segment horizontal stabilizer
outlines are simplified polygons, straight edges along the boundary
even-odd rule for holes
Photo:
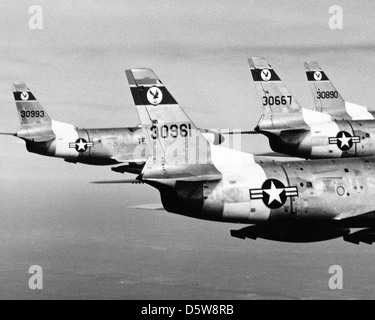
[[[264,153],[254,154],[256,156],[270,157],[285,158],[293,158],[300,159],[302,158],[296,157],[292,157],[289,155],[284,154],[275,152],[268,152]]]
[[[0,135],[4,135],[17,136],[17,134],[15,133],[6,133],[0,132]]]
[[[187,174],[183,173],[180,175],[176,175],[178,174],[172,175],[168,178],[170,179],[180,181],[212,181],[221,180],[222,177],[221,174],[213,174],[201,175],[197,175],[193,173],[192,172],[190,176],[187,176]],[[124,180],[112,180],[96,181],[90,182],[93,184],[142,184],[148,181],[146,181],[134,179],[126,179]]]
[[[119,156],[115,156],[111,158],[121,163],[127,163],[125,164],[134,163],[144,164],[147,160],[148,159],[143,158],[135,159],[137,158],[131,159],[127,158],[129,157]]]
[[[229,131],[227,132],[221,132],[221,134],[229,134],[227,135],[242,134],[240,135],[245,134],[260,134],[260,132],[256,131]]]
[[[112,180],[98,181],[94,181],[90,183],[94,184],[140,184],[144,183],[144,182],[134,179],[128,179],[124,180]]]
[[[220,173],[216,174],[213,172],[211,172],[206,175],[197,173],[195,174],[193,173],[189,176],[185,174],[179,175],[171,175],[170,179],[174,179],[178,181],[218,181],[222,179],[222,175]]]
[[[150,204],[138,205],[130,207],[131,208],[135,209],[150,210],[161,210],[165,211],[165,210],[162,204],[158,203],[154,204]]]
[[[122,173],[129,172],[127,173],[139,174],[141,173],[145,162],[128,162],[123,165],[118,166],[116,167],[112,167],[111,170],[115,172]]]
[[[29,138],[27,137],[21,137],[27,140],[29,140],[35,142],[47,142],[52,140],[56,138],[56,136],[54,135],[44,135],[40,136],[33,136]]]

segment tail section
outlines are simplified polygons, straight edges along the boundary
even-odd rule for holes
[[[353,104],[346,102],[321,68],[317,62],[305,62],[304,65],[306,72],[306,74],[310,87],[313,96],[314,104],[316,110],[330,115],[334,120],[349,120],[373,119],[373,117],[368,111],[366,107]]]
[[[37,142],[44,142],[55,138],[55,135],[52,130],[51,121],[50,117],[37,100],[25,83],[13,83],[13,92],[19,117],[20,118],[21,126],[18,130],[16,135],[21,138],[24,139]]]
[[[263,57],[253,57],[248,60],[254,82],[264,110],[264,114],[258,124],[256,129],[262,131],[262,130],[295,128],[303,125],[304,123],[302,113],[302,108],[298,102],[287,88],[273,69]]]
[[[14,96],[19,117],[22,125],[29,125],[38,123],[51,123],[51,119],[32,93],[25,83],[13,83],[13,92]]]
[[[334,86],[325,73],[321,68],[317,62],[305,62],[304,65],[306,71],[306,75],[309,83],[312,95],[313,95],[314,105],[317,111],[323,112],[328,114],[337,119],[351,119],[346,111],[345,105],[345,101]]]
[[[210,174],[212,168],[211,163],[210,147],[209,143],[203,136],[192,121],[176,101],[151,69],[133,69],[125,71],[133,98],[147,142],[150,151],[152,156],[146,164],[143,176],[148,176],[152,175],[160,177],[170,178],[179,174],[190,172],[191,177]],[[184,170],[180,171],[183,166]]]

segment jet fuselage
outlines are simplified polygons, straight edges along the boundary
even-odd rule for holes
[[[311,124],[304,129],[292,129],[284,130],[272,129],[268,131],[259,130],[259,132],[267,136],[270,142],[270,146],[273,151],[289,155],[310,159],[337,158],[360,157],[369,157],[375,155],[375,120],[339,120],[337,121],[328,121]]]
[[[145,182],[157,187],[161,192],[161,196],[164,207],[168,211],[201,219],[251,224],[263,224],[272,225],[311,222],[325,222],[340,221],[374,211],[375,205],[373,198],[375,191],[375,158],[278,162],[269,161],[263,162],[255,161],[253,155],[211,145],[213,164],[221,175],[221,179],[201,181],[149,180],[144,176]],[[375,224],[375,220],[371,220],[371,224]],[[233,170],[234,165],[238,170]]]
[[[32,141],[28,139],[23,139],[26,141],[27,151],[47,156],[64,158],[67,161],[98,165],[110,165],[123,162],[132,162],[145,161],[148,156],[148,150],[144,141],[144,136],[142,131],[139,127],[121,128],[89,129],[79,129],[71,125],[52,120],[52,130],[56,138],[43,142]]]

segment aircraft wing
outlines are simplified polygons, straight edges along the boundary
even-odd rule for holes
[[[47,142],[52,140],[56,138],[56,135],[42,135],[40,136],[32,136],[31,138],[23,137],[21,138],[36,142]]]
[[[118,162],[127,164],[134,163],[144,164],[145,163],[147,159],[143,158],[136,159],[130,159],[127,157],[123,157],[121,154],[120,156],[116,156],[112,157],[112,159],[118,161]]]
[[[135,209],[150,210],[158,210],[165,211],[165,210],[162,204],[158,203],[154,204],[148,204],[138,205],[130,207],[131,208]]]
[[[261,132],[257,131],[250,131],[252,130],[248,131],[244,130],[246,131],[233,131],[223,132],[220,134],[226,134],[230,135],[241,134],[241,135],[248,134],[261,134]]]
[[[36,142],[47,142],[56,138],[56,135],[52,134],[38,135],[31,135],[33,136],[24,135],[20,136],[16,133],[10,133],[0,132],[0,135],[8,135],[22,138],[22,139],[31,141]]]
[[[136,179],[125,179],[121,180],[112,180],[96,181],[90,182],[93,184],[142,184],[143,182]]]
[[[254,154],[255,156],[268,157],[286,158],[295,158],[285,154],[274,152],[267,152],[265,153],[256,153]],[[302,158],[294,157],[300,159]]]

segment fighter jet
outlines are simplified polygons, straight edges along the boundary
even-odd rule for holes
[[[72,163],[80,163],[94,165],[116,165],[111,170],[122,173],[126,172],[139,173],[150,153],[146,145],[142,128],[138,126],[122,128],[110,128],[90,129],[78,128],[73,125],[53,120],[38,101],[25,83],[15,83],[13,86],[13,92],[21,125],[16,133],[2,133],[0,134],[13,135],[24,140],[28,151],[42,155],[62,158],[66,161]],[[214,143],[221,143],[224,138],[216,132],[204,129],[200,129],[203,134]],[[156,94],[153,99],[158,99]]]
[[[149,69],[131,69],[125,71],[150,154],[140,174],[131,180],[100,181],[95,183],[145,183],[155,188],[160,192],[162,207],[168,212],[205,220],[246,224],[244,228],[231,231],[231,235],[238,238],[265,239],[292,242],[313,242],[343,237],[347,241],[355,243],[365,242],[371,244],[375,239],[375,203],[372,198],[375,191],[375,158],[339,159],[316,160],[312,161],[268,162],[257,161],[254,155],[212,144],[208,142],[153,71]],[[276,87],[274,83],[276,76],[272,68],[262,74],[272,84],[265,90],[270,90]],[[289,115],[296,111],[296,103],[292,98],[285,107],[290,109]],[[160,209],[160,205],[149,204],[147,208]],[[357,232],[352,233],[350,228],[366,228]],[[283,95],[287,99],[289,94],[283,90]],[[272,116],[263,120],[272,122]]]
[[[275,152],[301,158],[312,159],[358,157],[366,157],[375,155],[375,121],[373,115],[364,107],[346,102],[331,83],[326,75],[316,62],[305,63],[307,78],[312,88],[315,104],[315,110],[303,108],[284,84],[276,73],[263,57],[254,57],[249,59],[249,63],[255,86],[260,97],[264,112],[254,131],[266,135],[269,139],[270,147]]]

